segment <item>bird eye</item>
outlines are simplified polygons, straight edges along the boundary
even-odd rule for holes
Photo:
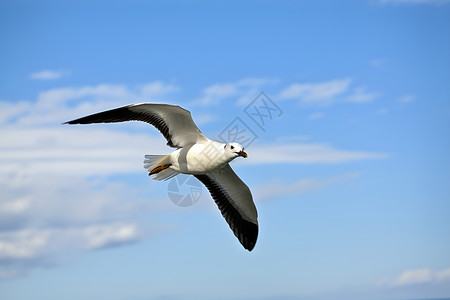
[[[231,149],[234,149],[234,146],[231,146]]]

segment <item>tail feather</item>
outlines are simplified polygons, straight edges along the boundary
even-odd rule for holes
[[[163,180],[165,181],[170,179],[179,174],[180,173],[169,168],[168,168],[164,170],[163,170],[156,174],[152,175],[152,179],[157,180]]]
[[[162,170],[155,174],[150,174],[151,171],[160,166],[165,165],[169,165],[170,163],[170,156],[168,155],[145,155],[144,166],[144,168],[148,170],[150,175],[152,176],[152,179],[157,180],[167,180],[179,174],[180,173],[176,171],[170,168],[170,167]]]

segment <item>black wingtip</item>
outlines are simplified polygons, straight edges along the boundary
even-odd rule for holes
[[[246,221],[247,220],[242,220],[241,225],[241,234],[237,233],[235,233],[236,235],[239,239],[244,248],[249,251],[249,252],[253,250],[256,244],[258,235],[258,225],[252,222]]]
[[[76,124],[81,124],[76,121],[78,120],[70,120],[72,121],[68,121],[61,124],[63,125],[67,125]]]
[[[241,244],[247,251],[252,251],[256,244],[258,235],[258,224],[244,219],[241,215],[228,199],[229,197],[223,189],[219,186],[207,175],[193,175],[206,186],[230,228]]]
[[[79,124],[83,124],[78,122],[75,120],[71,120],[73,121],[68,121],[61,124],[62,125],[68,125]]]
[[[140,120],[140,118],[136,118],[136,114],[129,109],[130,105],[126,106],[97,113],[66,122],[63,124],[81,124],[104,123],[111,123],[128,121],[135,120]]]

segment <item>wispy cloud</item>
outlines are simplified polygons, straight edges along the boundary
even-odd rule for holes
[[[0,210],[0,269],[7,272],[0,276],[9,277],[25,274],[32,268],[49,263],[54,263],[67,252],[95,250],[135,242],[140,240],[160,231],[159,227],[150,227],[134,221],[142,213],[146,213],[148,217],[156,209],[152,203],[139,198],[119,183],[101,183],[69,175],[59,176],[48,172],[39,176],[35,175],[16,174],[10,171],[8,179],[1,175],[0,184],[2,195]]]
[[[204,88],[202,97],[194,101],[193,104],[203,105],[205,106],[217,104],[223,99],[233,96],[236,96],[238,93],[238,85],[230,83],[226,83],[222,84],[214,84],[205,88]]]
[[[149,151],[164,153],[169,151],[165,145],[163,137],[158,134],[156,130],[154,136],[144,134],[128,133],[118,130],[90,128],[87,132],[86,128],[65,125],[58,128],[5,128],[0,134],[0,138],[9,142],[0,144],[0,161],[2,165],[0,176],[14,170],[18,174],[62,174],[67,173],[84,176],[90,172],[95,174],[124,173],[141,171],[140,161],[145,153]]]
[[[44,71],[35,72],[30,74],[30,78],[36,80],[53,80],[58,79],[69,74],[70,73],[66,71],[54,70],[42,70]]]
[[[450,282],[450,268],[439,271],[433,271],[429,269],[425,268],[423,269],[406,270],[397,277],[395,278],[387,278],[380,280],[379,284],[387,286],[395,286],[393,287],[401,286],[414,285],[418,284],[431,283]]]
[[[38,106],[49,107],[59,104],[65,104],[65,102],[72,100],[84,100],[87,98],[91,98],[91,100],[106,99],[108,100],[122,98],[129,98],[135,95],[130,88],[124,85],[101,84],[93,86],[71,87],[67,87],[48,90],[40,93],[38,97]]]
[[[142,198],[133,190],[129,190],[125,184],[107,182],[101,179],[88,179],[68,173],[47,171],[44,163],[41,170],[46,171],[39,174],[31,174],[9,169],[8,174],[0,174],[0,187],[2,194],[0,201],[0,269],[4,272],[0,277],[13,277],[25,274],[31,269],[47,264],[53,264],[66,254],[100,249],[137,242],[159,232],[166,231],[169,227],[155,224],[150,225],[137,221],[141,215],[145,214],[147,218],[158,209],[159,204]],[[62,170],[65,166],[65,162],[61,161]]]
[[[0,205],[0,278],[18,276],[37,266],[52,262],[70,248],[88,251],[138,241],[158,231],[136,221],[141,214],[151,215],[155,203],[149,204],[148,199],[143,199],[126,185],[107,181],[104,176],[111,174],[140,173],[145,174],[142,164],[143,155],[149,153],[169,153],[163,138],[155,129],[153,136],[138,130],[115,130],[122,125],[117,125],[113,128],[93,125],[88,130],[82,126],[59,125],[63,122],[87,114],[131,103],[136,98],[164,97],[181,90],[177,85],[156,81],[145,84],[132,86],[124,85],[103,84],[77,87],[67,87],[43,91],[32,101],[12,102],[0,101],[0,165],[0,189],[2,193]],[[250,155],[254,164],[288,163],[337,163],[365,159],[384,158],[384,154],[361,151],[339,150],[327,145],[306,143],[307,137],[297,136],[273,145],[253,147]],[[320,187],[341,179],[301,179],[284,185],[286,195]],[[239,82],[238,86],[259,86],[264,80],[246,79]],[[199,117],[200,122],[209,122],[211,117]]]
[[[124,105],[123,101],[130,101],[130,97],[161,97],[180,90],[177,86],[156,81],[147,84],[132,86],[103,84],[99,85],[53,89],[40,93],[35,101],[8,102],[0,100],[0,165],[0,189],[2,193],[0,200],[0,278],[8,278],[25,274],[32,268],[50,263],[54,264],[59,257],[70,251],[89,251],[138,241],[158,231],[156,227],[147,228],[148,224],[134,221],[144,212],[148,217],[154,210],[155,203],[142,198],[125,184],[107,181],[103,175],[139,172],[146,173],[142,167],[143,155],[150,151],[157,153],[167,152],[163,138],[155,129],[154,136],[135,131],[111,130],[94,126],[88,130],[80,126],[59,125],[64,121],[103,109]]]
[[[195,122],[198,126],[212,122],[218,119],[218,116],[212,113],[205,113],[203,114],[196,114],[195,117]]]
[[[248,103],[254,99],[261,91],[263,86],[268,85],[275,84],[278,80],[267,78],[245,78],[238,81],[229,83],[217,83],[204,88],[202,92],[202,96],[192,102],[192,105],[198,105],[207,106],[219,104],[223,100],[231,98],[239,105],[243,105]]]
[[[446,281],[450,281],[450,268],[444,270],[436,272],[434,275],[435,275],[435,280],[438,282]]]
[[[182,90],[179,86],[158,81],[154,81],[146,84],[131,86],[111,84],[100,84],[92,86],[72,87],[67,87],[48,90],[39,94],[38,101],[42,105],[46,104],[51,105],[76,99],[77,100],[83,100],[87,98],[92,98],[89,100],[99,100],[103,99],[107,100],[122,99],[130,99],[156,97],[164,96]]]
[[[142,234],[136,224],[132,223],[112,223],[108,224],[102,224],[68,228],[57,228],[43,229],[37,228],[0,232],[0,264],[2,271],[0,274],[0,278],[9,278],[21,275],[26,274],[31,267],[48,264],[54,264],[55,260],[54,256],[58,256],[63,252],[68,251],[72,252],[76,250],[80,251],[89,250],[94,250],[116,246],[127,243],[131,243],[140,239]]]
[[[366,87],[358,87],[353,90],[353,93],[352,93],[345,98],[345,101],[350,102],[358,103],[369,102],[373,100],[377,97],[378,97],[378,93],[372,92],[368,92],[366,91]]]
[[[407,270],[403,272],[400,276],[396,278],[392,281],[392,285],[398,286],[415,284],[419,283],[430,282],[432,279],[431,271],[428,269],[418,269],[414,270]]]
[[[92,250],[102,248],[132,241],[138,239],[139,236],[137,224],[129,223],[113,223],[109,224],[84,226],[79,228],[73,228],[67,229],[63,228],[41,229],[29,229],[0,233],[0,260],[11,259],[35,259],[44,255],[47,255],[58,250],[53,245],[57,244],[60,247],[74,247]]]
[[[182,88],[178,86],[173,84],[168,84],[161,81],[155,81],[143,85],[138,87],[138,95],[144,97],[155,97],[167,95],[175,92],[179,92]]]
[[[125,86],[107,85],[99,85],[76,88],[64,88],[47,91],[39,94],[37,101],[16,103],[0,102],[0,124],[4,127],[0,134],[2,142],[0,146],[0,161],[2,165],[0,175],[6,176],[11,172],[18,174],[71,174],[77,176],[84,176],[90,172],[94,174],[120,173],[141,171],[140,164],[145,151],[163,152],[168,150],[164,145],[164,138],[155,130],[153,136],[140,133],[128,133],[123,131],[94,127],[87,131],[81,126],[60,125],[61,123],[82,115],[117,106],[124,105],[122,96],[131,96],[133,90]],[[143,94],[155,93],[160,95],[178,90],[174,87],[157,82],[140,86],[136,90]],[[71,103],[73,99],[77,99],[77,105]]]
[[[362,86],[352,87],[353,80],[350,78],[345,78],[341,79],[336,79],[324,82],[308,83],[294,83],[282,90],[276,98],[281,100],[286,99],[291,99],[300,101],[300,103],[312,105],[329,105],[338,102],[367,102],[371,101],[377,97],[377,93],[371,92],[367,92],[365,87]]]
[[[145,100],[152,102],[162,101],[161,98],[177,92],[181,90],[179,86],[172,84],[159,81],[131,86],[115,84],[103,84],[75,87],[65,87],[47,90],[39,93],[36,101],[22,101],[18,103],[12,103],[4,101],[0,101],[0,124],[8,124],[14,119],[14,126],[32,126],[48,124],[59,124],[76,116],[85,114],[138,102]]]
[[[349,87],[352,80],[349,78],[345,78],[343,79],[338,79],[324,82],[316,83],[295,83],[282,90],[278,97],[280,99],[291,99],[295,98],[300,99],[305,102],[323,102],[328,101],[332,99],[338,95],[340,95],[347,91]]]
[[[388,157],[388,155],[383,153],[360,151],[339,150],[324,144],[303,143],[299,144],[289,144],[267,145],[259,145],[251,148],[251,161],[247,161],[244,163],[253,164],[291,163],[301,164],[322,163],[341,163],[369,159],[382,159]]]

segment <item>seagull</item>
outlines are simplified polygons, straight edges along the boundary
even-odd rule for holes
[[[229,226],[244,248],[251,251],[256,244],[258,233],[257,211],[249,188],[236,174],[228,164],[237,157],[248,158],[243,146],[235,142],[224,143],[207,138],[198,128],[194,122],[189,111],[175,105],[147,103],[130,105],[97,113],[67,122],[62,124],[76,124],[109,123],[131,121],[141,121],[149,123],[158,129],[167,140],[167,145],[176,149],[169,155],[145,155],[144,166],[153,180],[167,180],[181,173],[192,175],[205,185]]]

